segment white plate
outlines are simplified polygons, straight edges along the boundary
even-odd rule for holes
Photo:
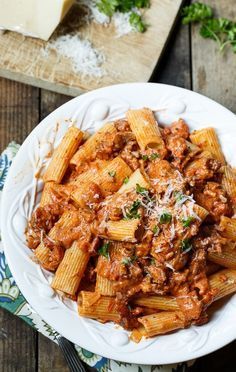
[[[77,313],[76,304],[69,300],[63,301],[50,289],[51,274],[43,270],[31,260],[32,254],[25,244],[24,231],[27,218],[30,214],[35,202],[34,197],[36,188],[40,191],[41,184],[34,176],[37,169],[45,163],[45,156],[51,148],[52,144],[57,145],[71,119],[84,129],[92,131],[98,129],[104,121],[109,121],[122,116],[128,108],[149,107],[156,111],[157,118],[162,123],[167,125],[180,117],[186,120],[192,130],[214,125],[217,131],[227,159],[232,165],[236,166],[235,140],[236,136],[236,116],[223,107],[207,98],[187,90],[166,85],[138,83],[120,85],[103,88],[86,94],[74,99],[60,107],[41,122],[32,132],[21,147],[12,165],[4,187],[1,213],[2,235],[7,260],[13,275],[23,294],[31,305],[40,316],[61,334],[78,345],[100,355],[113,359],[132,363],[147,364],[162,364],[173,363],[192,359],[209,353],[225,345],[235,339],[236,333],[236,296],[231,297],[222,307],[215,312],[210,322],[200,327],[195,326],[175,333],[142,341],[138,345],[128,340],[127,332],[112,324],[101,324],[93,320],[81,318]]]

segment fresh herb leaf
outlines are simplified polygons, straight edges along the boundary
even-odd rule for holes
[[[145,161],[148,160],[148,155],[142,155],[142,159]]]
[[[125,219],[136,219],[140,218],[140,214],[138,212],[138,208],[140,207],[141,203],[139,200],[135,200],[137,201],[134,201],[132,205],[128,211],[127,210]]]
[[[152,230],[152,232],[155,234],[153,235],[157,235],[158,234],[160,230],[158,226],[156,225],[155,225]]]
[[[144,32],[146,30],[147,26],[144,22],[141,15],[137,13],[137,9],[146,8],[150,7],[150,0],[99,0],[97,3],[98,10],[102,13],[103,13],[109,17],[112,17],[115,12],[128,13],[126,12],[130,13],[129,23],[138,31],[140,32]]]
[[[109,249],[110,243],[104,243],[98,250],[99,255],[103,256],[108,259],[110,258],[109,253]]]
[[[114,14],[118,7],[120,2],[119,0],[100,0],[97,4],[98,10],[106,15],[110,17]]]
[[[181,201],[184,197],[184,196],[181,192],[177,191],[173,191],[175,192],[173,194],[177,202]]]
[[[130,265],[134,263],[136,261],[138,257],[135,255],[131,257],[126,257],[122,259],[121,263],[125,265]]]
[[[172,219],[172,215],[169,213],[165,212],[161,214],[160,218],[160,222],[161,224],[165,224],[170,223]]]
[[[152,153],[150,156],[150,160],[154,160],[160,157],[161,156],[157,153]]]
[[[187,217],[189,218],[183,219],[182,220],[183,227],[185,227],[185,228],[190,226],[191,224],[195,219],[195,218],[191,216]]]
[[[228,19],[220,17],[219,18],[213,17],[213,12],[211,7],[202,3],[196,2],[184,8],[182,12],[183,17],[182,22],[185,24],[193,22],[199,22],[201,26],[200,31],[200,35],[204,38],[208,38],[213,40],[217,42],[220,51],[224,50],[226,46],[231,46],[234,53],[236,53],[236,23]]]
[[[155,265],[155,263],[156,263],[154,258],[151,258],[151,263],[150,261],[151,265]]]
[[[202,24],[200,31],[200,35],[205,38],[209,38],[214,40],[218,43],[220,51],[222,51],[225,47],[227,45],[231,44],[232,46],[236,45],[236,23],[234,23],[227,19],[223,18],[214,18],[208,20]]]
[[[136,192],[139,194],[143,195],[147,194],[148,190],[146,188],[142,187],[138,184],[136,184]]]
[[[139,32],[142,33],[146,31],[147,27],[146,23],[142,20],[142,16],[135,12],[133,12],[130,14],[129,21],[131,25],[135,29]]]
[[[123,182],[125,184],[127,184],[129,181],[129,177],[128,176],[126,177],[125,178]]]
[[[181,241],[181,252],[183,253],[187,253],[192,250],[192,245],[190,241],[190,239],[185,239]]]
[[[196,2],[192,4],[183,8],[182,13],[183,18],[182,20],[183,24],[187,24],[193,22],[199,22],[209,18],[212,18],[213,14],[212,9],[211,7],[205,4],[198,2]]]
[[[108,172],[109,176],[111,176],[113,179],[116,175],[116,171],[110,171]]]

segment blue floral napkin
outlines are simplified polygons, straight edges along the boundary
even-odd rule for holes
[[[0,307],[5,309],[18,316],[26,322],[32,327],[53,341],[57,342],[56,338],[58,333],[39,316],[26,301],[15,282],[5,258],[3,247],[0,235]],[[187,363],[182,363],[178,365],[153,366],[137,365],[110,360],[90,352],[76,345],[74,345],[81,359],[90,366],[95,368],[100,372],[112,371],[113,372],[152,372],[156,371],[165,372],[177,372],[186,371]],[[13,142],[11,142],[5,151],[0,155],[0,204],[2,191],[6,177],[12,161],[20,146]]]

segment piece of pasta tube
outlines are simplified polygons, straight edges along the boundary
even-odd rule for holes
[[[60,183],[68,167],[70,160],[76,151],[83,138],[83,132],[78,129],[79,128],[74,127],[70,127],[63,138],[61,142],[54,152],[51,160],[47,168],[43,177],[44,182],[53,181],[57,183]]]
[[[208,255],[208,260],[209,260],[224,267],[235,269],[236,269],[236,253],[235,244],[233,244],[233,248],[231,244],[225,244],[227,245],[222,248],[222,252],[209,252]]]
[[[80,220],[80,215],[79,211],[65,211],[59,220],[50,231],[48,235],[51,240],[56,242],[58,231],[63,228],[70,228],[74,226],[79,225],[78,224]],[[50,249],[42,242],[41,242],[34,252],[36,257],[40,264],[44,267],[50,267]]]
[[[99,320],[103,322],[112,321],[119,322],[120,318],[120,315],[116,309],[115,302],[115,298],[107,296],[102,296],[95,292],[81,291],[78,298],[78,307],[79,315],[90,318]]]
[[[152,295],[150,296],[141,296],[134,299],[134,304],[137,305],[154,309],[165,310],[179,310],[179,306],[178,305],[175,297],[168,296],[164,296]]]
[[[234,203],[236,200],[236,175],[233,170],[230,166],[223,166],[221,169],[221,170],[223,174],[222,181],[222,185],[225,190],[229,196],[233,199]]]
[[[209,212],[204,208],[197,204],[195,204],[193,205],[193,209],[194,213],[198,216],[198,219],[199,217],[201,221],[204,221],[207,216],[208,216]]]
[[[143,229],[139,219],[132,219],[134,220],[130,220],[108,221],[106,224],[105,232],[99,236],[106,238],[110,240],[120,241],[131,242],[135,243],[139,240],[141,235],[142,235]]]
[[[136,186],[137,184],[144,188],[149,189],[150,188],[150,184],[148,182],[142,174],[139,168],[128,178],[124,179],[125,181],[118,191],[118,193],[123,193],[129,191],[133,189],[136,189]]]
[[[147,108],[136,110],[129,110],[126,115],[127,119],[141,149],[141,150],[145,150],[148,148],[159,150],[165,149],[164,141],[163,140],[159,128],[154,115],[152,111]]]
[[[117,132],[117,131],[113,123],[107,123],[97,132],[90,137],[88,139],[79,149],[74,155],[71,160],[70,164],[78,165],[85,161],[90,161],[94,154],[98,145],[103,141],[104,137],[108,134],[112,135],[112,134]]]
[[[235,218],[231,218],[224,216],[222,216],[220,221],[219,228],[220,231],[222,236],[227,238],[230,240],[236,241],[236,220]]]
[[[131,168],[128,166],[122,158],[118,156],[118,157],[115,158],[110,162],[108,164],[99,174],[99,186],[102,191],[103,195],[106,196],[119,190],[119,189],[122,185],[125,178],[131,176],[132,172]]]
[[[147,338],[148,337],[152,337],[161,334],[165,334],[172,331],[183,328],[186,326],[186,321],[183,313],[179,311],[166,311],[155,314],[144,316],[137,319],[144,326]]]
[[[98,274],[97,274],[95,291],[100,294],[106,296],[114,296],[116,295],[115,286],[115,282],[108,279]]]
[[[71,197],[79,206],[84,206],[84,200],[87,193],[92,183],[97,184],[104,198],[105,197],[110,194],[116,192],[120,188],[122,184],[124,179],[132,174],[132,171],[126,163],[119,157],[115,157],[112,161],[108,162],[107,166],[96,174],[93,172],[88,171],[87,176],[88,174],[86,181],[82,182],[78,188],[72,192]]]
[[[190,136],[191,141],[198,146],[203,150],[209,151],[215,159],[219,160],[222,164],[225,164],[225,160],[216,132],[214,128],[208,127],[210,128],[205,128],[198,130],[194,131]]]
[[[214,290],[215,292],[214,296],[213,301],[216,301],[226,296],[235,292],[236,292],[236,270],[230,269],[224,269],[212,274],[209,278],[209,282],[210,288]]]
[[[44,185],[44,186],[40,202],[40,207],[44,207],[45,205],[50,204],[53,202],[53,191],[55,183],[55,182],[51,181],[53,182],[46,182]]]
[[[90,255],[84,248],[79,241],[75,241],[70,248],[65,251],[65,254],[58,268],[51,284],[51,285],[54,290],[58,290],[70,295],[75,295],[79,287],[80,282],[82,278],[88,263]]]

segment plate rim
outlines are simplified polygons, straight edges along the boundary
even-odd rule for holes
[[[118,89],[121,87],[125,88],[129,86],[136,87],[134,86],[140,87],[149,85],[154,86],[158,89],[162,87],[166,89],[171,89],[185,92],[187,94],[195,95],[199,96],[205,100],[210,102],[223,110],[228,114],[236,121],[236,116],[231,111],[220,104],[200,94],[187,89],[165,84],[149,83],[127,83],[125,84],[119,84],[97,89],[74,98],[65,103],[53,111],[38,124],[25,139],[19,151],[20,155],[23,152],[33,134],[48,120],[51,115],[55,115],[68,106],[80,100],[80,97],[87,97],[92,96],[94,92],[100,92],[109,91],[109,89]],[[22,290],[23,285],[19,284],[20,280],[16,268],[9,251],[5,247],[8,239],[6,225],[4,218],[5,211],[4,213],[5,196],[11,174],[12,167],[17,161],[18,153],[14,159],[3,188],[1,204],[2,202],[1,213],[1,230],[2,240],[7,261],[14,278],[23,295],[31,307],[31,299],[29,294],[25,293],[25,289]],[[132,353],[130,354],[125,353],[123,358],[122,356],[122,352],[114,350],[114,355],[109,355],[104,352],[102,356],[120,361],[125,361],[129,363],[150,364],[164,364],[177,363],[186,361],[186,358],[169,358],[167,362],[165,357],[159,361],[154,358],[146,358],[145,362],[137,358],[137,354],[132,357]],[[222,341],[223,337],[220,342],[215,342],[210,348],[208,347],[206,352],[204,352],[204,348],[187,356],[187,361],[210,353],[226,345],[236,338],[231,334]],[[101,354],[99,351],[89,347],[80,342],[80,346],[88,349],[97,354]],[[45,317],[40,310],[37,309],[37,313],[45,320]],[[63,335],[69,339],[71,339],[69,334],[63,331]],[[54,324],[52,328],[57,329]],[[78,341],[71,340],[76,343],[78,343]],[[45,321],[50,324],[51,321]]]

